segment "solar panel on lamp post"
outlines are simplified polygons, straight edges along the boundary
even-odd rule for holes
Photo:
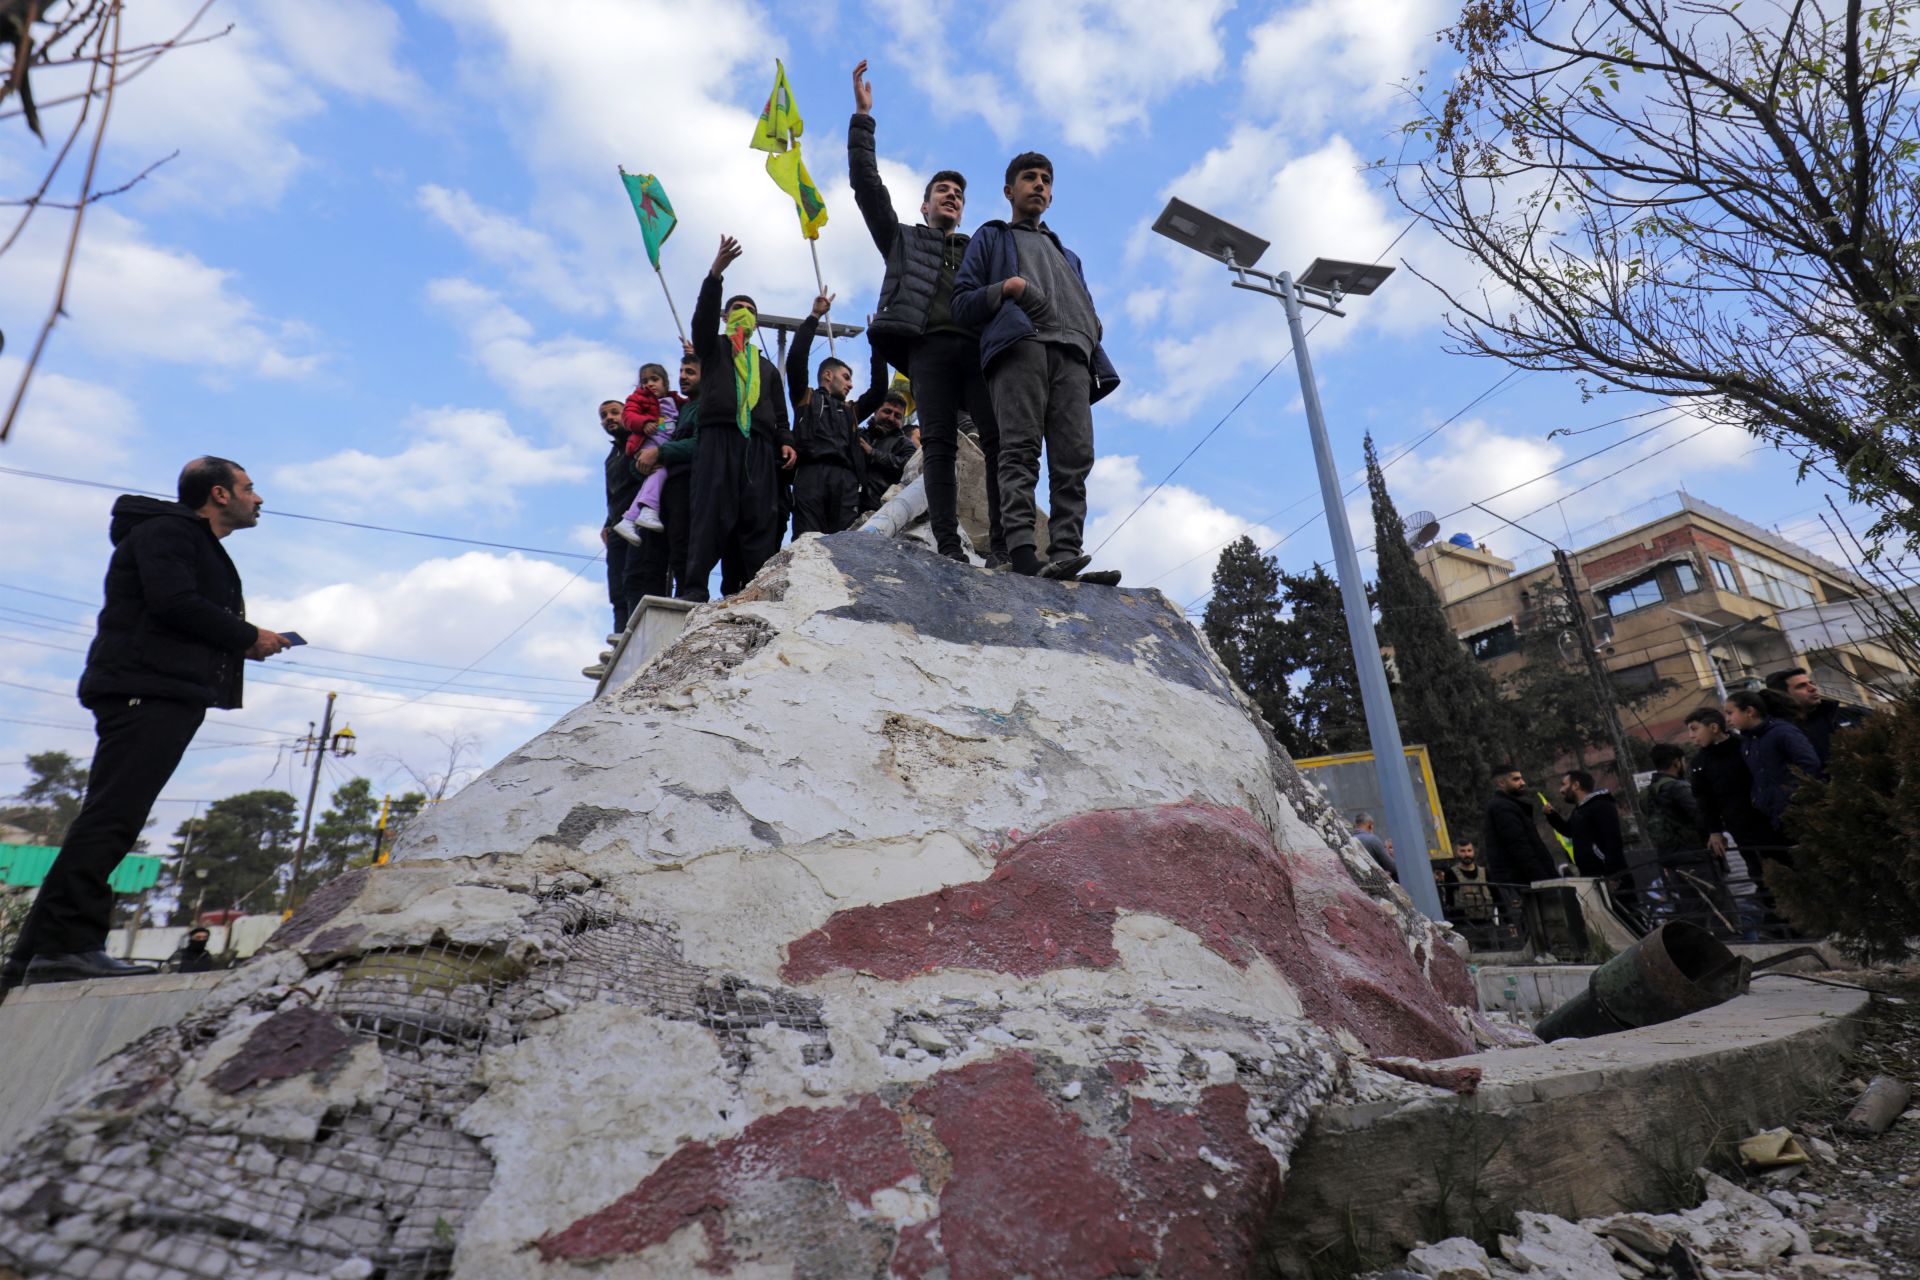
[[[1317,258],[1297,281],[1290,273],[1269,274],[1251,269],[1269,243],[1175,197],[1156,220],[1154,231],[1225,264],[1235,277],[1230,284],[1279,299],[1286,313],[1328,525],[1387,830],[1394,843],[1396,876],[1416,906],[1432,920],[1444,918],[1426,850],[1427,844],[1372,618],[1305,339],[1302,310],[1309,307],[1336,315],[1342,297],[1370,295],[1393,272],[1391,267]]]

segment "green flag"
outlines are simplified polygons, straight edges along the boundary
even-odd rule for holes
[[[650,174],[633,175],[620,168],[621,177],[641,227],[649,258],[656,271],[660,269],[660,249],[677,224],[676,216],[658,179]]]

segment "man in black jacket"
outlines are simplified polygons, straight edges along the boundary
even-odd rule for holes
[[[869,327],[877,349],[887,362],[910,376],[919,417],[929,524],[941,555],[964,558],[958,525],[956,465],[959,410],[964,408],[975,423],[985,458],[990,544],[986,558],[989,566],[1008,562],[1000,505],[998,428],[981,363],[979,331],[958,321],[950,311],[954,279],[970,238],[957,229],[967,201],[965,177],[952,169],[937,172],[924,190],[920,224],[900,222],[878,169],[871,87],[865,78],[867,63],[862,59],[853,72],[856,107],[848,132],[849,169],[856,200],[886,267],[877,311]]]
[[[105,954],[113,897],[107,878],[134,844],[155,802],[210,708],[233,709],[242,705],[242,658],[262,659],[287,648],[286,638],[245,621],[241,579],[220,543],[229,533],[256,525],[262,500],[243,468],[222,458],[204,457],[189,463],[178,478],[178,504],[132,494],[120,497],[113,506],[110,536],[114,546],[104,585],[105,600],[79,685],[79,699],[95,716],[98,739],[84,799],[0,976],[0,991],[21,982],[60,981],[153,972],[153,966],[126,963]]]
[[[1828,768],[1831,755],[1831,740],[1836,731],[1850,728],[1863,722],[1872,714],[1865,709],[1825,698],[1805,668],[1795,667],[1769,674],[1765,682],[1767,687],[1785,695],[1793,706],[1795,722],[1814,748],[1823,772]]]
[[[918,447],[917,441],[903,428],[908,405],[904,394],[891,390],[886,392],[879,407],[875,409],[868,424],[860,429],[859,443],[866,456],[866,484],[862,500],[863,510],[878,510],[887,489],[898,483]]]
[[[721,304],[724,271],[743,252],[737,239],[722,235],[717,255],[701,287],[692,317],[691,340],[701,365],[699,419],[692,492],[693,517],[687,575],[678,598],[706,602],[711,571],[720,566],[722,595],[730,595],[744,588],[778,549],[785,520],[782,474],[797,463],[779,371],[760,351],[755,338],[757,307],[750,297],[737,293]]]
[[[610,438],[609,450],[603,462],[607,511],[599,536],[605,549],[609,599],[613,616],[613,633],[624,631],[632,607],[638,600],[629,597],[628,580],[631,564],[639,549],[611,532],[622,519],[642,483],[631,467],[626,449],[629,434],[622,422],[624,402],[616,398],[599,402],[598,414],[602,430]]]
[[[849,529],[861,510],[861,496],[866,484],[867,454],[858,441],[857,424],[872,414],[886,395],[885,363],[875,351],[870,388],[851,404],[852,369],[845,362],[831,356],[820,362],[817,387],[808,387],[806,372],[813,340],[835,297],[822,289],[797,331],[785,365],[794,408],[794,443],[799,458],[794,477],[793,537],[809,532],[831,534]]]
[[[1557,878],[1557,862],[1549,853],[1535,822],[1535,807],[1527,800],[1528,786],[1522,772],[1508,763],[1495,766],[1493,781],[1496,789],[1487,806],[1482,835],[1489,870],[1494,880],[1504,884],[1522,884]]]
[[[1726,858],[1729,835],[1738,849],[1755,885],[1763,885],[1762,857],[1776,839],[1771,825],[1752,803],[1752,778],[1738,741],[1728,733],[1724,716],[1719,708],[1705,707],[1688,714],[1685,721],[1689,737],[1696,749],[1689,766],[1689,777],[1707,835],[1708,846],[1719,859]]]
[[[1564,774],[1560,795],[1571,807],[1570,815],[1563,817],[1550,808],[1545,812],[1549,825],[1571,842],[1574,865],[1581,876],[1597,878],[1621,876],[1627,870],[1623,837],[1617,802],[1607,789],[1596,789],[1594,777],[1585,770],[1574,770]]]

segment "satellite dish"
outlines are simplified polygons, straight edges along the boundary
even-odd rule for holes
[[[1404,519],[1403,524],[1404,534],[1407,542],[1416,549],[1425,547],[1434,541],[1440,530],[1440,522],[1433,512],[1424,510],[1413,513]]]

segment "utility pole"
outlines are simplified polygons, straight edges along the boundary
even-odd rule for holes
[[[332,730],[333,717],[337,694],[329,691],[320,727],[316,734],[310,721],[308,735],[300,740],[295,749],[304,756],[311,752],[313,759],[310,784],[287,892],[286,910],[290,914],[297,904],[298,886],[307,847],[313,812],[323,764],[327,756],[345,757],[355,753],[355,736],[349,726],[336,733]]]
[[[1609,675],[1594,645],[1584,608],[1581,603],[1569,554],[1555,546],[1554,555],[1575,636],[1594,688],[1596,699],[1615,751],[1615,773],[1642,837],[1648,831],[1633,774],[1633,759],[1628,749],[1626,734],[1618,713],[1618,704]]]

